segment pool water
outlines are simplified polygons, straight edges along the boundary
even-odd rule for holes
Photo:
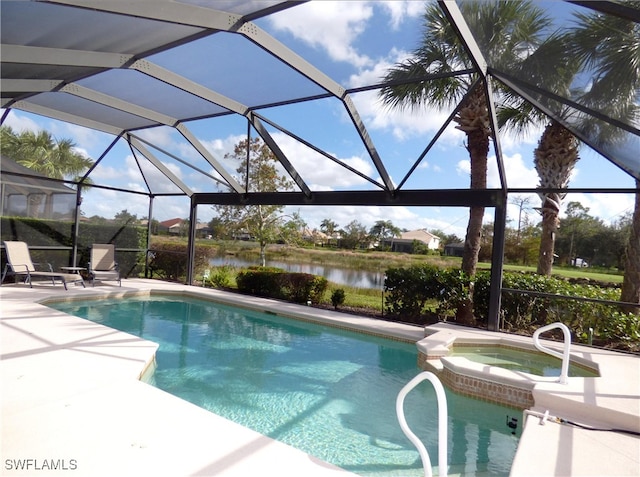
[[[400,389],[419,372],[416,345],[389,340],[190,298],[153,296],[143,298],[57,303],[52,308],[124,331],[158,343],[157,368],[151,382],[157,387],[238,423],[362,476],[390,476],[417,477],[423,475],[422,464],[417,451],[400,430],[395,413],[395,400]],[[475,400],[447,392],[449,415],[449,474],[507,476],[517,447],[519,430],[513,436],[506,422],[512,417],[522,417],[519,411]],[[437,465],[437,413],[435,393],[430,383],[421,383],[405,400],[406,421],[427,446],[433,465]]]
[[[562,361],[553,356],[533,351],[521,350],[499,346],[466,346],[454,346],[449,356],[461,356],[477,363],[500,367],[516,371],[520,371],[534,375],[550,377],[560,377]],[[569,377],[598,377],[597,372],[569,363]]]

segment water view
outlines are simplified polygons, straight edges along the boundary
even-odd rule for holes
[[[266,265],[283,269],[290,272],[295,272],[308,273],[324,277],[331,282],[358,288],[370,288],[383,290],[384,282],[384,271],[375,271],[354,269],[314,264],[266,260]],[[246,267],[259,265],[259,261],[246,260],[235,257],[224,256],[226,257],[217,257],[209,260],[209,265],[214,266],[231,265],[237,267]]]

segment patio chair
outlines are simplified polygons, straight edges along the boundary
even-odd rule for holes
[[[7,260],[0,283],[4,282],[5,277],[9,274],[16,276],[25,276],[25,283],[27,283],[33,288],[32,281],[33,277],[43,277],[51,279],[53,286],[56,279],[61,281],[66,291],[67,289],[67,282],[74,283],[80,282],[84,288],[85,286],[84,281],[81,275],[77,273],[72,273],[54,272],[50,264],[48,264],[49,271],[42,271],[36,270],[34,263],[31,259],[29,250],[26,242],[20,241],[3,241],[6,253]]]
[[[92,281],[92,286],[95,286],[95,280],[104,281],[117,281],[119,286],[121,286],[121,280],[118,265],[115,259],[115,246],[112,244],[93,244],[91,251],[91,255],[88,270],[89,275]]]

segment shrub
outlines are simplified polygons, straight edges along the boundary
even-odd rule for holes
[[[209,280],[214,287],[219,288],[227,288],[231,287],[232,281],[232,277],[235,271],[235,267],[231,265],[222,265],[213,268],[210,275]]]
[[[596,337],[605,342],[621,342],[628,345],[630,349],[637,351],[640,341],[640,316],[630,313],[614,312],[597,321],[595,329],[594,329]]]
[[[277,280],[277,276],[285,272],[284,270],[273,267],[258,267],[256,266],[241,270],[236,277],[237,288],[241,292],[253,295],[270,297],[275,298],[284,298],[280,290],[281,289],[279,280]]]
[[[328,286],[326,278],[304,273],[298,273],[286,272],[281,269],[270,267],[250,267],[239,272],[236,278],[238,290],[244,293],[292,301],[298,303],[305,303],[309,301],[316,304],[321,300]]]
[[[386,310],[390,315],[401,316],[406,319],[416,319],[424,313],[426,304],[431,301],[437,301],[436,313],[443,314],[455,309],[469,294],[469,280],[460,269],[442,269],[436,266],[426,264],[413,266],[406,268],[391,268],[386,271],[384,288],[385,292]]]
[[[155,274],[156,277],[174,281],[185,280],[187,271],[187,244],[163,242],[156,245],[150,253],[150,257],[149,266],[151,270],[152,278]],[[208,249],[196,246],[194,256],[194,270],[206,268],[208,262]]]
[[[580,342],[587,342],[589,338],[589,329],[593,328],[595,340],[640,343],[640,316],[620,312],[617,304],[607,303],[619,301],[620,291],[617,287],[600,287],[584,281],[574,281],[557,277],[547,277],[533,273],[517,272],[510,272],[503,275],[503,288],[546,294],[539,296],[519,292],[503,291],[501,299],[501,321],[505,329],[513,331],[530,331],[553,322],[562,322],[571,329],[574,339]],[[482,271],[475,276],[474,312],[478,317],[488,317],[489,289],[490,274]]]
[[[346,297],[344,289],[340,288],[333,290],[332,294],[331,295],[331,302],[335,309],[337,310],[339,306],[343,304],[344,302]]]

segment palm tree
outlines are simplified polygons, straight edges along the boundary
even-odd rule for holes
[[[480,84],[472,91],[468,91],[478,78],[474,75],[446,76],[453,72],[473,67],[461,41],[438,4],[429,4],[424,15],[424,30],[421,44],[409,59],[394,66],[383,79],[390,84],[381,89],[380,96],[388,106],[416,110],[425,107],[448,108],[464,101],[453,119],[457,128],[465,133],[471,166],[470,188],[475,189],[486,189],[487,163],[491,135],[489,114],[483,89]],[[533,48],[541,41],[543,31],[550,23],[541,10],[528,1],[463,2],[460,7],[464,17],[488,63],[496,66],[505,65],[511,68],[520,61],[522,49]],[[480,247],[484,207],[472,206],[465,239],[462,269],[469,276],[475,275]],[[466,310],[458,313],[458,320],[468,323],[472,322],[473,318],[467,305]],[[427,80],[418,80],[429,75],[444,75],[444,77]]]
[[[595,13],[590,15],[576,15],[578,25],[571,33],[573,47],[572,52],[593,75],[593,83],[582,99],[587,104],[598,108],[612,117],[623,120],[629,124],[636,124],[640,118],[640,39],[637,22],[613,16]],[[640,197],[637,191],[631,229],[625,256],[625,271],[620,301],[640,304]],[[614,143],[621,138],[608,128],[596,131],[601,142],[606,143]],[[633,1],[625,4],[640,11],[640,1]],[[640,307],[632,307],[627,310],[640,315]],[[636,179],[636,191],[640,190],[640,180]]]
[[[397,237],[401,235],[401,230],[397,227],[393,225],[392,221],[388,220],[379,220],[371,227],[369,231],[369,235],[377,241],[381,245],[384,239],[393,237]]]
[[[339,227],[337,223],[330,219],[323,219],[320,225],[320,229],[323,233],[327,234],[330,238],[334,237],[335,234]]]
[[[563,33],[553,35],[527,59],[518,65],[531,81],[543,85],[553,93],[576,100],[580,103],[601,111],[612,117],[632,121],[638,114],[637,100],[640,83],[640,39],[634,30],[636,26],[634,22],[616,17],[595,13],[590,15],[576,14],[576,26]],[[543,123],[545,127],[534,154],[534,163],[540,179],[539,189],[567,189],[572,172],[578,160],[580,143],[574,135],[558,122],[545,116],[523,100],[507,94],[507,103],[498,109],[498,118],[501,125],[523,133],[530,125]],[[558,216],[565,194],[558,192],[542,192],[542,233],[539,253],[537,273],[549,276],[552,270],[556,232],[559,224]],[[601,145],[610,144],[619,139],[618,129],[594,122],[591,117],[577,114],[568,107],[558,112],[558,117],[571,122]],[[577,74],[584,77],[587,72],[593,74],[588,88],[581,90],[570,90],[572,83]],[[554,66],[552,72],[549,67],[550,63]],[[640,2],[632,2],[639,6]],[[640,267],[630,267],[636,270]]]
[[[613,16],[595,13],[588,15],[576,15],[577,25],[570,33],[572,44],[572,53],[592,76],[590,87],[581,97],[582,102],[629,124],[636,124],[640,117],[640,39],[637,22]],[[625,271],[620,301],[640,304],[640,197],[636,191],[635,207],[625,260]],[[595,131],[601,144],[614,143],[621,138],[609,129],[601,128]],[[626,5],[640,11],[640,1],[626,3]],[[640,308],[635,307],[629,310],[640,314]],[[640,190],[640,181],[636,179],[636,190]]]
[[[635,206],[628,243],[625,255],[625,269],[621,294],[621,301],[623,302],[640,304],[640,194],[636,192]],[[629,307],[627,311],[636,314],[640,314],[640,307]],[[640,190],[640,180],[636,180],[636,189]]]
[[[56,140],[48,131],[35,132],[31,131],[24,131],[18,134],[13,131],[11,127],[2,125],[0,129],[0,145],[2,155],[11,159],[25,167],[53,179],[69,179],[77,182],[81,177],[93,164],[93,160],[81,154],[75,150],[76,145],[69,139]],[[43,199],[41,194],[31,194],[29,200],[31,213],[38,215]],[[91,179],[85,179],[83,184],[91,184]]]
[[[50,132],[44,131],[35,132],[31,131],[23,131],[17,135],[9,126],[2,126],[2,154],[14,160],[20,164],[28,168],[52,178],[78,180],[79,176],[93,165],[93,161],[75,150],[76,145],[69,139],[58,140],[53,138]]]

